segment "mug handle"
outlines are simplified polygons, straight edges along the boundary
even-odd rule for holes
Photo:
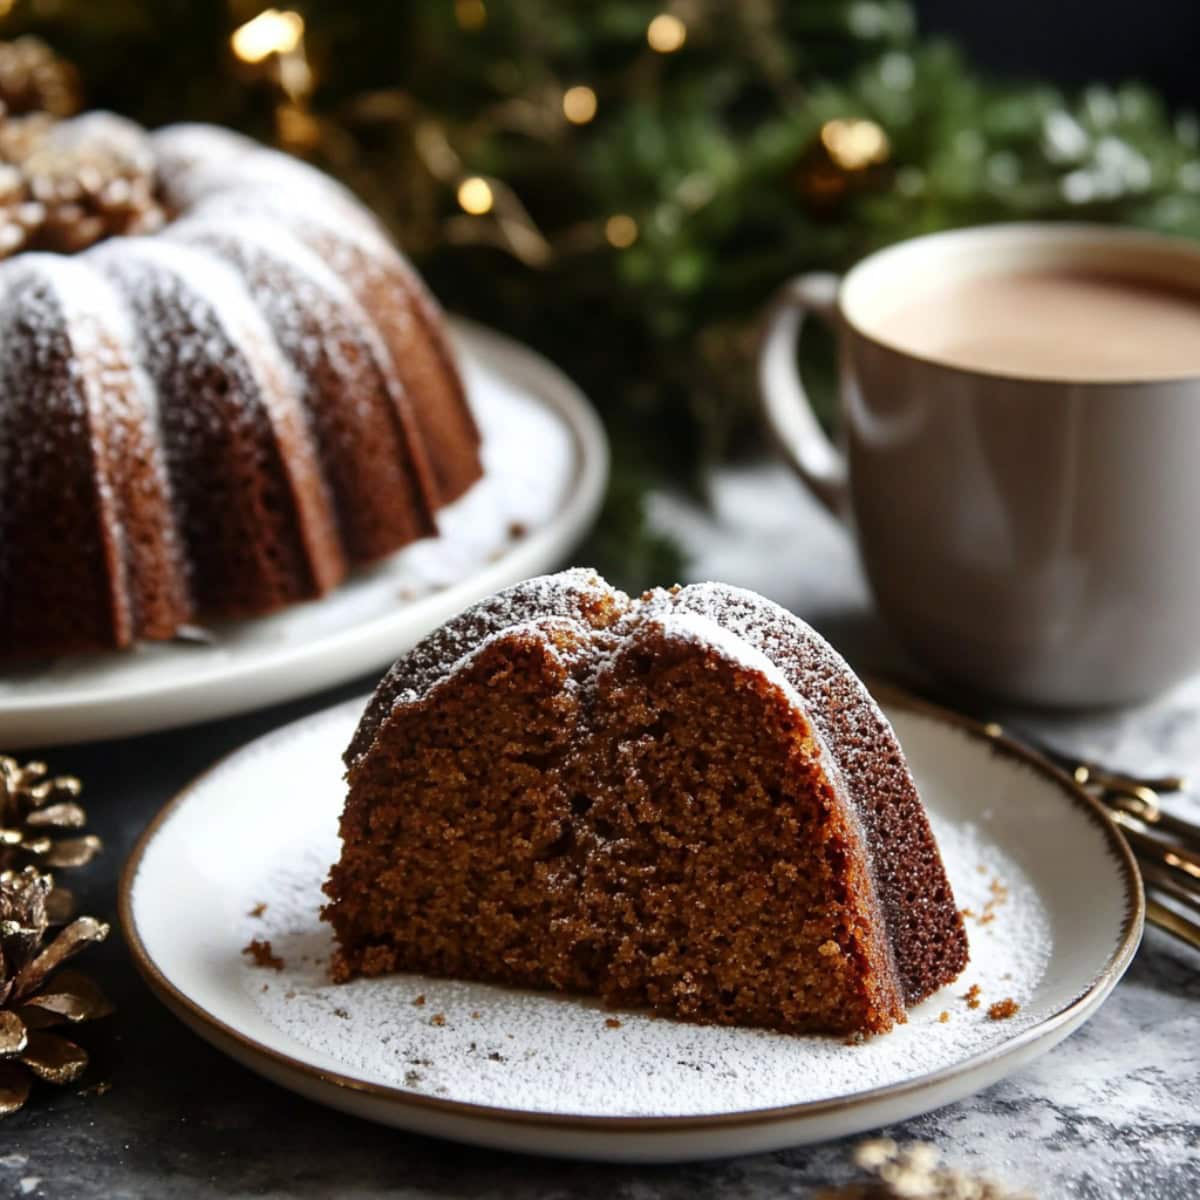
[[[798,339],[805,318],[809,313],[836,328],[838,275],[816,272],[797,276],[784,285],[770,308],[758,356],[758,378],[761,403],[771,432],[795,471],[827,509],[840,519],[846,515],[848,504],[848,473],[846,459],[821,428],[799,376],[796,358]]]

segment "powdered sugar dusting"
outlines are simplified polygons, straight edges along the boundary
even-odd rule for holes
[[[208,198],[224,192],[257,192],[266,196],[276,191],[301,192],[306,200],[331,201],[359,211],[358,222],[364,221],[363,210],[341,184],[295,157],[279,152],[225,128],[198,124],[179,124],[156,131],[151,138],[167,203],[177,211],[191,210]]]
[[[378,685],[347,753],[347,761],[352,761],[367,750],[378,727],[395,705],[416,703],[461,668],[491,636],[528,622],[564,621],[575,625],[583,638],[592,631],[585,612],[608,601],[618,613],[628,606],[630,598],[608,586],[594,571],[576,567],[556,574],[536,577],[489,596],[437,629],[394,663]]]
[[[620,592],[611,592],[595,573],[585,568],[574,568],[560,573],[536,577],[485,599],[423,641],[396,664],[388,675],[400,687],[393,700],[411,704],[458,671],[474,654],[478,647],[498,632],[521,628],[532,632],[553,622],[570,622],[582,632],[591,628],[583,615],[586,600],[601,600],[611,595],[627,602]]]
[[[219,624],[205,644],[143,643],[126,655],[78,655],[9,670],[0,682],[0,711],[31,703],[63,703],[63,697],[108,696],[114,689],[187,688],[231,669],[301,647],[318,648],[356,628],[385,626],[406,610],[436,602],[440,592],[466,583],[483,571],[500,569],[515,556],[528,562],[529,546],[572,505],[579,486],[582,461],[578,436],[539,382],[533,384],[515,366],[511,350],[497,351],[485,334],[462,333],[457,347],[472,407],[483,436],[484,477],[462,497],[438,513],[439,536],[418,541],[374,567],[359,572],[340,588],[318,602],[297,605],[265,618]],[[60,388],[55,401],[62,407],[72,404],[70,422],[83,419],[76,394]],[[0,406],[0,469],[4,461],[6,414]],[[0,573],[7,546],[0,538]],[[33,308],[14,297],[32,317]],[[385,647],[379,658],[393,657]]]
[[[256,307],[241,277],[217,258],[162,238],[125,238],[106,241],[83,255],[127,294],[139,318],[138,326],[148,348],[163,338],[172,341],[175,360],[199,367],[206,360],[236,367],[243,376],[240,387],[229,391],[229,400],[263,408],[276,423],[289,425],[289,440],[306,441],[304,418],[294,391],[288,386],[289,372],[261,311]],[[158,295],[154,309],[143,304],[146,294]],[[308,445],[304,453],[313,458],[315,451]]]
[[[259,218],[240,215],[224,222],[198,216],[177,222],[165,233],[167,238],[211,250],[236,268],[261,312],[270,323],[272,335],[295,367],[296,387],[312,387],[324,364],[333,365],[349,402],[367,394],[374,385],[372,375],[383,375],[390,390],[398,394],[401,386],[395,378],[381,336],[346,286],[323,261],[284,226]]]
[[[993,880],[1002,879],[1008,895],[986,926],[970,922],[971,962],[961,979],[910,1012],[907,1025],[853,1046],[837,1038],[788,1036],[757,1030],[694,1026],[627,1011],[613,1012],[590,1000],[405,974],[335,986],[326,977],[331,935],[318,918],[319,887],[337,847],[334,827],[326,814],[274,851],[273,862],[245,894],[244,912],[265,902],[261,917],[245,916],[237,931],[239,945],[265,938],[286,964],[280,973],[243,966],[242,985],[265,1020],[296,1043],[332,1057],[344,1072],[366,1081],[459,1101],[533,1111],[611,1116],[687,1116],[781,1106],[853,1095],[951,1066],[999,1045],[1046,1014],[1029,1004],[1047,968],[1051,947],[1048,915],[1030,879],[975,823],[941,818],[934,823],[959,902],[979,913],[994,895]],[[987,1006],[1008,997],[1023,1007],[1009,1020],[989,1020]],[[961,996],[977,984],[984,1003],[972,1010]]]
[[[776,664],[764,653],[731,629],[721,624],[714,615],[687,611],[670,613],[653,622],[666,639],[682,641],[701,646],[716,653],[736,665],[761,674],[774,686],[780,689],[793,703],[800,704],[800,697],[791,683]]]

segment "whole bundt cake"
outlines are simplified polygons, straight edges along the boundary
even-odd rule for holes
[[[756,594],[714,583],[650,592],[633,601],[588,571],[575,570],[522,583],[462,613],[399,660],[376,690],[347,753],[349,792],[341,822],[342,851],[325,887],[337,944],[332,971],[337,980],[401,970],[586,993],[688,1020],[769,1027],[786,1032],[878,1033],[903,1020],[908,1007],[957,977],[968,959],[965,932],[924,810],[889,723],[843,660],[804,622]]]
[[[340,185],[308,165],[218,127],[181,124],[152,133],[111,114],[93,113],[63,122],[44,135],[42,154],[59,154],[79,169],[67,197],[84,247],[72,254],[23,249],[0,262],[0,659],[51,655],[170,638],[187,624],[260,614],[327,592],[352,570],[434,532],[436,510],[461,495],[480,475],[479,438],[435,302],[373,217]],[[140,220],[104,227],[105,214],[125,212],[133,180],[148,199]],[[47,225],[47,205],[21,206],[0,239],[22,239],[24,210]],[[105,192],[89,182],[97,164],[117,167]]]

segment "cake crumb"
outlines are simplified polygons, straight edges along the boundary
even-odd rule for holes
[[[965,1000],[969,1008],[974,1009],[978,1009],[981,1004],[981,987],[977,984],[972,984],[968,991],[961,998]]]
[[[430,1024],[439,1027],[445,1026],[446,1022],[445,1014],[441,1013],[435,1013],[430,1019]]]
[[[938,1016],[938,1021],[944,1024],[949,1022],[950,1018],[950,1012],[944,1009]]]
[[[1019,1011],[1020,1005],[1009,996],[989,1006],[987,1013],[988,1017],[994,1021],[1004,1020],[1013,1016]]]
[[[981,874],[987,874],[988,870],[987,865],[982,863],[977,865],[976,869],[977,873]]]
[[[997,909],[1007,901],[1008,895],[1008,887],[998,878],[993,878],[990,885],[991,897],[986,903],[979,920],[980,925],[988,924],[995,919]]]
[[[840,947],[836,941],[830,939],[821,944],[818,948],[818,954],[823,957],[829,957],[840,953]]]
[[[1007,901],[1009,893],[1007,885],[997,877],[993,877],[990,883],[989,888],[991,895],[979,913],[969,907],[964,907],[959,910],[960,915],[965,919],[974,918],[980,926],[988,925],[996,919],[996,910]]]
[[[426,998],[424,994],[419,994],[412,1001],[413,1005],[419,1007],[424,1006],[426,1002]]]
[[[337,1018],[347,1020],[350,1018],[350,1014],[347,1009],[340,1007],[333,1008],[333,1015]]]
[[[528,532],[528,527],[523,521],[511,521],[508,527],[508,533],[510,540],[518,540],[524,537]]]
[[[242,950],[242,954],[251,956],[255,966],[281,971],[284,969],[285,964],[283,959],[273,953],[270,941],[254,938]]]
[[[248,911],[247,915],[253,918],[261,918],[267,909],[268,905],[264,902],[258,902]]]
[[[610,1017],[605,1020],[605,1026],[610,1029],[618,1029],[622,1027],[622,1023],[618,1018]]]
[[[476,1010],[471,1012],[470,1015],[471,1019],[481,1019],[482,1015],[480,1011]]]

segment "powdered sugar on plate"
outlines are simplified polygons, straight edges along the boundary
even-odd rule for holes
[[[242,955],[239,976],[243,993],[296,1056],[315,1055],[355,1079],[439,1098],[526,1111],[611,1116],[698,1116],[838,1099],[938,1072],[996,1048],[1051,1014],[1055,1000],[1044,987],[1054,944],[1054,923],[1036,883],[1016,856],[992,833],[992,810],[950,793],[933,762],[909,751],[910,763],[924,792],[959,906],[966,908],[972,960],[959,980],[910,1012],[908,1024],[859,1045],[832,1038],[688,1025],[632,1011],[611,1010],[587,999],[404,974],[334,986],[327,977],[331,933],[318,917],[321,884],[337,850],[335,825],[340,795],[303,807],[287,838],[271,844],[254,876],[246,881],[233,936],[239,950],[257,938],[284,962],[282,970],[263,969]],[[1009,999],[1019,1008],[1005,1019],[990,1018],[988,1007]],[[985,753],[958,731],[939,730],[978,756]],[[992,770],[1029,774],[1028,769],[988,758]]]

